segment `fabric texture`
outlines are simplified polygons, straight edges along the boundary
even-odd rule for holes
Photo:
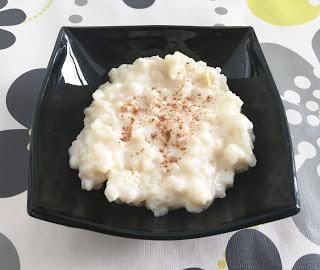
[[[320,29],[320,0],[200,0],[72,0],[68,1],[58,0],[0,0],[0,221],[0,269],[10,270],[61,269],[165,269],[169,270],[196,269],[220,269],[241,270],[270,269],[307,270],[320,269],[320,217],[319,213],[320,195]],[[254,27],[277,85],[286,110],[293,143],[301,201],[301,213],[293,217],[243,230],[206,238],[180,241],[149,241],[119,238],[78,229],[73,229],[34,219],[28,216],[26,211],[27,187],[27,167],[29,154],[30,128],[33,108],[58,31],[62,26],[143,25],[150,24],[213,26],[211,25],[250,25]]]

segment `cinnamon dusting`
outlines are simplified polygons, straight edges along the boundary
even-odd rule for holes
[[[131,140],[132,136],[132,126],[138,124],[142,126],[151,125],[155,131],[150,134],[145,140],[149,143],[156,144],[163,157],[162,166],[166,168],[171,164],[178,162],[183,151],[186,151],[188,138],[198,130],[200,126],[200,122],[205,115],[202,109],[205,105],[198,101],[209,102],[213,100],[212,96],[203,96],[199,93],[194,95],[183,96],[182,86],[177,86],[173,91],[173,96],[161,96],[161,91],[156,91],[160,94],[158,97],[136,96],[130,101],[121,107],[122,117],[128,119],[122,129],[122,141],[127,142]],[[140,150],[137,154],[142,153]],[[157,88],[152,87],[153,90]]]

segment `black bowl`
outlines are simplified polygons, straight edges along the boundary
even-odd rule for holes
[[[29,176],[28,203],[28,212],[31,216],[60,224],[92,230],[113,235],[146,239],[183,239],[201,237],[221,233],[271,221],[290,216],[299,212],[299,206],[291,142],[283,106],[274,82],[252,27],[195,27],[173,26],[130,26],[128,27],[97,27],[75,28],[63,27],[60,32],[48,66],[47,72],[37,104],[32,128],[31,157]],[[106,81],[108,70],[123,63],[132,63],[136,58],[157,55],[162,56],[179,51],[197,60],[202,60],[215,67],[219,66],[227,77],[229,86],[244,101],[243,112],[253,121],[256,138],[254,151],[257,158],[257,165],[246,172],[236,175],[234,187],[228,190],[226,199],[218,199],[205,211],[199,214],[192,214],[183,209],[172,211],[165,216],[155,218],[151,212],[141,207],[135,207],[107,202],[102,190],[89,192],[81,190],[77,171],[70,169],[68,163],[68,148],[83,126],[84,110],[91,102],[93,93],[99,85]]]

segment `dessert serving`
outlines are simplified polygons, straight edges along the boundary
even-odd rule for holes
[[[108,201],[147,207],[157,216],[165,215],[170,209],[185,208],[191,212],[200,212],[209,207],[215,198],[223,198],[227,188],[233,185],[235,173],[246,170],[257,163],[253,151],[253,123],[240,111],[243,104],[240,98],[229,90],[226,77],[221,72],[220,68],[214,68],[201,61],[197,62],[181,53],[177,52],[162,58],[156,56],[136,59],[133,64],[124,64],[109,71],[110,81],[100,86],[93,94],[93,102],[85,111],[84,127],[69,149],[70,167],[78,170],[82,188],[86,190],[99,189],[105,185],[105,195]]]

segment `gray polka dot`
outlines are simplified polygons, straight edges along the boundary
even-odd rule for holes
[[[218,24],[214,24],[214,26],[224,26],[224,24],[220,23],[216,23]]]
[[[190,268],[186,268],[182,270],[204,270],[202,268],[192,267]]]
[[[19,122],[26,127],[31,127],[31,122],[36,100],[41,87],[42,82],[46,71],[46,69],[35,69],[27,72],[18,77],[12,84],[9,89],[7,93],[6,100],[7,107],[12,116]]]
[[[18,9],[7,9],[9,10],[0,11],[0,25],[3,26],[9,26],[16,25],[21,23],[26,19],[26,15],[22,10]]]
[[[247,229],[238,232],[233,235],[230,239],[227,245],[226,252],[226,259],[229,270],[271,270],[269,269],[278,270],[282,269],[281,261],[279,253],[277,249],[271,240],[265,235],[256,230],[251,229]]]
[[[312,46],[315,54],[316,54],[318,61],[319,63],[320,59],[320,30],[318,30],[315,34],[312,40]],[[318,73],[319,71],[319,66],[318,68]]]
[[[313,91],[319,88],[320,80],[314,74],[315,67],[294,51],[280,45],[271,43],[262,43],[262,48],[274,79],[276,83],[281,96],[289,89],[299,94],[300,98],[300,104],[304,104],[309,100],[317,101],[313,95]],[[316,191],[320,190],[320,182],[317,176],[317,167],[319,164],[319,152],[317,152],[317,156],[311,159],[306,159],[299,167],[297,174],[297,179],[299,186],[299,191],[301,207],[300,213],[292,218],[294,222],[302,234],[316,244],[320,245],[320,219],[319,210],[315,202],[320,202],[320,193]],[[308,116],[309,112],[305,107],[287,100],[282,100],[286,110],[296,110],[302,117],[302,123],[299,125],[290,125],[290,131],[295,155],[299,154],[298,144],[307,139],[314,146],[316,146],[316,142],[319,135],[319,126],[311,126],[308,122]],[[319,29],[312,40],[312,45],[315,53],[320,61],[320,31]],[[307,91],[298,87],[295,83],[297,76],[306,77],[311,84]]]
[[[228,10],[226,8],[222,7],[217,7],[216,9],[215,7],[215,12],[220,15],[224,15],[227,14]]]
[[[20,268],[20,263],[18,254],[16,249],[12,243],[7,237],[0,233],[0,267],[1,269],[10,270],[19,270]]]
[[[313,270],[320,269],[320,255],[318,254],[308,254],[304,256],[303,256],[297,260],[292,269],[293,270]]]
[[[29,155],[27,148],[27,146],[30,141],[30,137],[28,134],[27,129],[21,129],[19,130],[8,130],[0,131],[0,184],[0,198],[8,197],[16,195],[26,190],[27,188],[27,171]],[[31,126],[32,117],[36,99],[40,90],[42,81],[45,74],[46,69],[36,69],[27,72],[18,77],[12,84],[9,89],[6,98],[7,107],[12,116],[23,125],[27,127]]]
[[[16,39],[14,35],[6,30],[0,29],[0,50],[5,49],[13,45],[14,44]]]
[[[79,6],[83,6],[87,4],[89,2],[86,0],[75,0],[75,4]]]
[[[8,1],[6,0],[0,0],[0,9],[1,9],[5,6],[7,5]]]
[[[72,15],[69,17],[69,21],[72,23],[78,23],[82,22],[83,18],[79,15]]]
[[[141,9],[150,7],[155,1],[156,0],[124,0],[122,1],[130,7],[138,9]]]
[[[4,198],[14,196],[21,193],[27,189],[27,176],[29,153],[27,149],[27,146],[30,140],[27,130],[28,129],[22,130],[8,130],[0,131],[0,180],[0,198]],[[0,265],[1,267],[1,260]],[[0,254],[1,257],[1,251]]]
[[[0,26],[9,26],[16,25],[21,23],[26,19],[26,15],[22,10],[18,9],[10,9],[6,10],[0,11]],[[5,49],[11,46],[15,43],[16,39],[14,35],[10,32],[2,29],[0,29],[0,50]],[[5,0],[0,0],[0,9],[4,7],[7,3],[7,1]]]

